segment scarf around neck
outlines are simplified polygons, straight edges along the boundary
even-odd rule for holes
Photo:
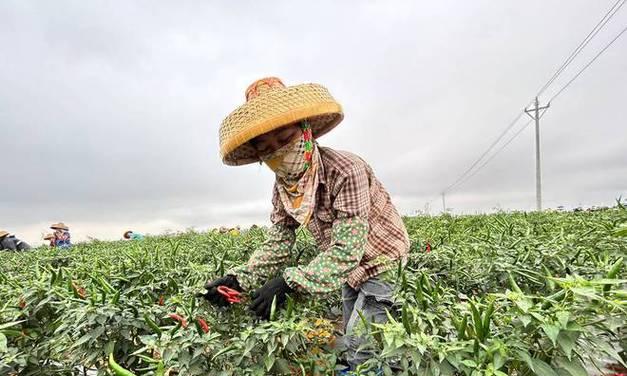
[[[302,126],[302,132],[301,136],[269,155],[262,158],[262,162],[266,164],[275,172],[279,196],[286,212],[302,225],[306,226],[312,215],[315,205],[316,193],[319,181],[317,172],[321,162],[318,148],[312,137],[311,130],[308,123],[304,122]]]

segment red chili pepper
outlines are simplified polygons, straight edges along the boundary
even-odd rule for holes
[[[73,280],[72,282],[72,286],[78,295],[81,299],[85,299],[86,295],[86,290],[75,282]]]
[[[431,248],[430,242],[429,244],[427,241],[426,249],[426,253],[430,253],[432,249]]]
[[[168,317],[180,323],[183,328],[187,328],[187,322],[184,318],[177,314],[169,314]]]
[[[22,298],[24,297],[20,297],[20,299],[18,305],[21,309],[24,309],[26,307],[26,303],[24,299]]]
[[[159,306],[163,306],[164,304],[164,298],[162,294],[159,298],[158,306],[159,304]]]
[[[202,317],[198,316],[197,319],[197,321],[201,328],[204,333],[208,333],[209,331],[209,327],[207,323]]]

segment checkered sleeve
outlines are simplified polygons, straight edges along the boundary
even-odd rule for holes
[[[347,279],[350,272],[357,267],[365,251],[368,236],[369,188],[367,174],[359,166],[351,170],[345,178],[338,182],[337,191],[333,207],[336,217],[333,223],[331,244],[329,248],[323,251],[306,266],[287,268],[283,274],[288,284],[293,288],[311,293],[328,293],[338,289]]]

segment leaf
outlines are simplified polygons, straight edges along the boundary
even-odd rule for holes
[[[92,333],[90,332],[83,335],[83,336],[70,347],[70,349],[78,347],[90,340],[92,339]]]
[[[470,368],[476,368],[477,366],[476,362],[470,359],[467,359],[461,362],[461,363]]]
[[[267,370],[269,372],[274,364],[276,357],[272,354],[265,356],[264,363],[266,368],[266,372]]]
[[[557,342],[570,360],[572,356],[572,351],[575,345],[578,335],[579,337],[579,332],[573,331],[561,331],[557,339]]]
[[[598,347],[605,352],[605,353],[613,358],[613,360],[617,361],[625,367],[627,367],[627,366],[618,353],[612,346],[612,345],[606,342],[601,340],[602,341],[597,341],[595,342]]]
[[[518,359],[524,361],[531,370],[535,372],[535,367],[533,362],[532,359],[528,353],[528,352],[521,350],[516,351],[516,353],[518,355]]]
[[[556,341],[560,331],[560,328],[554,325],[546,324],[542,324],[541,326],[543,330],[546,334],[551,340],[554,346],[556,346]]]
[[[18,320],[20,321],[15,321],[2,324],[0,324],[0,330],[11,327],[26,321],[27,320]]]
[[[556,361],[557,365],[560,369],[564,369],[566,371],[572,376],[587,376],[588,374],[585,369],[577,359],[570,360],[563,358],[557,358]]]
[[[569,312],[563,311],[561,311],[556,313],[556,316],[561,326],[561,329],[565,329],[567,327],[570,316]]]
[[[552,367],[545,362],[537,358],[533,358],[532,360],[534,367],[534,373],[539,376],[559,376],[553,369]]]
[[[522,312],[527,313],[529,310],[533,305],[529,299],[524,298],[515,302],[516,305]]]
[[[505,360],[503,356],[498,352],[497,351],[494,355],[493,360],[493,365],[495,370],[497,370],[501,368],[505,363]]]
[[[7,339],[5,335],[1,333],[0,334],[0,354],[8,352],[7,341]]]

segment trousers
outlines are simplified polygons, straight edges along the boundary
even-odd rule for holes
[[[387,322],[387,317],[386,310],[391,310],[393,303],[393,297],[394,289],[393,285],[375,277],[368,280],[356,289],[354,289],[347,284],[343,284],[342,291],[343,310],[344,338],[344,342],[347,352],[346,359],[351,369],[355,369],[359,365],[363,363],[371,357],[371,352],[366,349],[359,349],[365,343],[366,339],[353,331],[361,321],[359,311],[368,322],[381,324]]]

